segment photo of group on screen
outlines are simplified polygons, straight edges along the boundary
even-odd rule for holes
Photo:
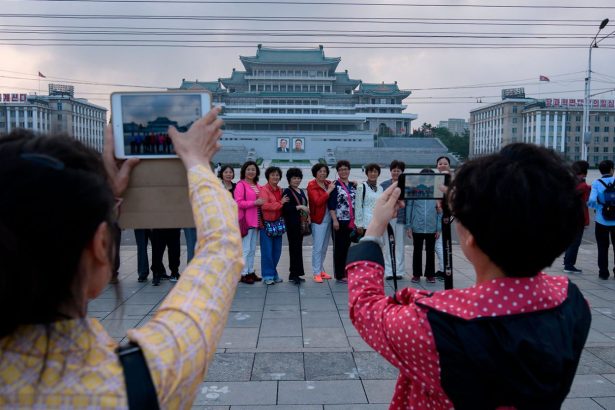
[[[128,153],[133,154],[158,154],[173,155],[175,154],[172,142],[167,133],[155,133],[139,133],[127,138],[129,141],[129,149]]]
[[[276,142],[277,152],[280,153],[290,153],[291,151],[297,153],[301,153],[305,152],[305,138],[299,138],[301,137],[294,138],[278,137]],[[292,145],[290,144],[292,140]]]

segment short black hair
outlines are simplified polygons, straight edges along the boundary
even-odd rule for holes
[[[587,161],[579,160],[581,161],[576,161],[572,164],[572,168],[575,174],[578,175],[587,175],[589,168],[589,164]]]
[[[609,160],[604,160],[600,163],[598,167],[602,175],[610,173],[613,170],[615,166],[613,161]]]
[[[577,179],[572,170],[554,151],[531,144],[515,143],[506,146],[498,153],[470,160],[460,168],[451,184],[449,201],[453,215],[474,236],[477,246],[509,277],[532,277],[548,266],[563,252],[584,227],[583,203],[580,192],[576,190]]]
[[[420,174],[435,174],[435,172],[430,168],[425,168],[420,171]]]
[[[450,167],[450,163],[451,163],[449,158],[447,157],[449,156],[441,156],[436,159],[436,164],[442,159],[446,159]]]
[[[231,169],[232,172],[233,170],[233,177],[234,179],[235,175],[233,167],[231,165],[225,164],[226,165],[222,165],[218,172],[217,176],[219,179],[223,179],[223,174],[226,170],[227,169]]]
[[[108,248],[110,261],[113,266],[113,221],[114,198],[100,155],[73,138],[63,135],[37,135],[30,131],[22,129],[16,129],[0,138],[0,190],[2,197],[0,204],[0,311],[5,312],[12,310],[0,323],[0,340],[20,325],[39,323],[48,325],[62,315],[62,307],[69,306],[73,308],[80,305],[83,296],[74,290],[81,282],[80,263],[83,251],[90,243],[101,223],[106,222],[110,229],[111,242]]]
[[[286,177],[289,184],[291,180],[291,178],[296,177],[303,178],[303,174],[301,170],[301,169],[294,167],[293,168],[289,168],[286,173]]]
[[[313,165],[311,169],[311,172],[314,178],[316,178],[317,174],[320,170],[320,169],[325,168],[327,172],[327,176],[329,175],[330,171],[329,172],[329,167],[325,164],[321,163],[317,163]]]
[[[254,178],[255,185],[258,181],[260,174],[260,170],[258,164],[254,161],[246,161],[242,166],[240,170],[240,178],[241,180],[245,180],[245,175],[247,167],[251,165],[254,165],[256,169],[256,174]]]
[[[366,165],[365,166],[365,174],[367,175],[368,172],[373,170],[377,170],[378,171],[378,175],[380,175],[381,171],[381,169],[379,165],[375,163],[370,163]]]
[[[389,169],[390,167],[390,171],[397,168],[401,170],[402,172],[405,171],[406,166],[405,162],[398,160],[393,160],[390,164]]]
[[[276,166],[269,166],[265,171],[265,177],[268,182],[268,180],[270,175],[275,172],[276,174],[277,172],[280,178],[281,178],[283,174],[280,168]]]
[[[346,167],[349,169],[351,169],[351,166],[349,161],[347,160],[339,160],[336,164],[336,169],[338,172],[341,167]]]

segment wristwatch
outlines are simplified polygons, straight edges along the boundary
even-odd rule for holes
[[[384,246],[384,240],[382,236],[363,236],[359,241],[359,243],[369,241],[377,243],[380,247]]]

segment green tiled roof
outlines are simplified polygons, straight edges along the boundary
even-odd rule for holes
[[[412,93],[410,91],[400,90],[397,83],[388,84],[382,83],[361,83],[361,84],[357,93],[361,94],[374,95],[402,95],[406,97]]]
[[[230,78],[221,78],[220,80],[224,86],[239,84],[243,85],[247,84],[245,77],[246,72],[242,71],[236,71],[234,69]]]
[[[358,80],[350,79],[347,72],[342,72],[344,73],[335,73],[336,79],[334,85],[347,85],[356,87],[357,86],[361,83],[361,80]]]
[[[256,56],[240,56],[240,59],[244,65],[259,64],[279,64],[324,65],[332,65],[337,66],[341,59],[340,57],[333,58],[325,57],[323,47],[312,49],[280,49],[263,47],[259,45]]]
[[[202,89],[208,90],[214,92],[219,90],[219,84],[217,81],[213,82],[209,82],[191,81],[182,80],[182,83],[179,88],[181,90],[204,90]]]

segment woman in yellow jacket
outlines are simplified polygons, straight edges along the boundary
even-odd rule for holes
[[[113,157],[113,137],[108,127],[105,136],[105,152],[103,161],[92,151],[69,137],[37,137],[22,129],[0,139],[0,311],[4,313],[0,326],[0,409],[45,408],[70,408],[125,409],[128,405],[125,377],[116,350],[118,346],[97,320],[86,317],[87,303],[101,293],[109,280],[113,263],[113,220],[114,198],[127,187],[130,171],[138,160],[128,160],[118,170]],[[184,133],[170,131],[176,151],[187,169],[191,201],[198,234],[197,253],[152,319],[141,328],[128,330],[128,339],[142,351],[152,380],[158,405],[163,409],[189,409],[204,378],[224,326],[242,266],[241,245],[236,206],[209,167],[210,160],[219,147],[221,119],[217,119],[218,109],[214,109]]]

